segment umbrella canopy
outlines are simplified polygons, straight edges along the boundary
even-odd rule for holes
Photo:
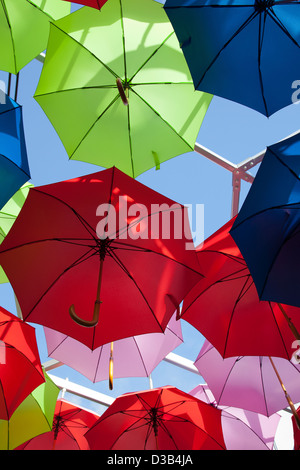
[[[0,193],[0,210],[4,206],[19,188],[30,179],[30,173],[27,156],[27,152],[24,133],[22,111],[22,107],[5,94],[5,102],[0,105]]]
[[[52,430],[32,438],[17,448],[16,450],[90,450],[88,443],[84,435],[89,429],[98,420],[99,416],[83,408],[78,407],[62,399],[57,401],[53,421]]]
[[[192,151],[204,117],[212,96],[195,91],[188,68],[172,27],[161,5],[153,0],[110,0],[100,12],[91,8],[82,8],[51,26],[46,58],[36,92],[35,98],[46,114],[56,130],[70,158],[106,167],[116,166],[121,170],[134,177],[153,167],[159,168],[160,163],[178,155]]]
[[[195,88],[245,105],[267,116],[292,103],[292,84],[300,74],[300,31],[298,27],[300,15],[300,5],[298,1],[264,0],[233,0],[229,2],[222,0],[167,0],[164,7],[173,25],[191,72]]]
[[[57,398],[59,393],[59,389],[52,381],[46,373],[45,376],[45,382],[39,386],[29,395],[25,399],[18,407],[9,420],[4,420],[0,419],[0,450],[14,450],[20,445],[37,435],[48,432],[52,429],[54,414]]]
[[[20,306],[24,320],[40,324],[59,331],[80,341],[92,349],[119,339],[140,334],[164,331],[175,310],[193,285],[202,277],[195,251],[186,248],[191,242],[187,208],[165,197],[133,179],[116,168],[49,185],[32,188],[18,217],[0,247],[0,263],[12,285]]]
[[[166,355],[172,351],[183,342],[181,327],[180,323],[173,315],[164,333],[151,333],[123,339],[115,342],[113,348],[113,378],[136,377],[148,377],[157,365],[163,360]],[[57,360],[81,373],[94,383],[103,380],[109,380],[109,365],[111,350],[111,344],[104,345],[92,351],[86,346],[78,341],[57,331],[48,328],[44,328],[45,336],[48,352],[48,356]]]
[[[300,200],[299,194],[300,188],[299,176],[300,172],[300,134],[296,134],[278,143],[267,148],[266,152],[253,183],[231,230],[231,234],[239,248],[248,266],[256,287],[260,299],[278,302],[300,307],[300,299],[297,280],[300,259],[299,240]]]
[[[300,330],[300,312],[299,308],[266,301],[260,301],[251,275],[244,259],[229,232],[235,221],[234,217],[207,239],[196,250],[201,271],[205,277],[195,285],[185,298],[183,303],[181,317],[192,325],[210,341],[223,357],[229,357],[243,355],[281,357],[290,360],[295,352],[294,342],[299,338],[296,331]]]
[[[29,188],[34,186],[29,183],[25,183],[14,195],[3,207],[0,211],[0,244],[5,237],[12,226],[24,203],[28,194]],[[5,274],[2,268],[0,266],[0,283],[4,283],[8,282],[7,276]]]
[[[98,9],[100,10],[102,7],[107,1],[108,0],[72,0],[72,3],[75,3],[87,6]],[[70,0],[66,0],[68,1]]]
[[[160,388],[141,392],[124,394],[116,399],[93,426],[85,435],[92,450],[194,450],[225,450],[225,446],[221,426],[221,415],[220,411],[181,391],[174,387],[167,386]]]
[[[220,407],[222,415],[221,419],[224,438],[227,450],[272,450],[274,445],[274,440],[280,417],[279,413],[268,417],[249,411],[233,407]],[[200,384],[188,393],[209,404],[216,406],[214,396],[206,384]]]
[[[4,309],[0,307],[0,419],[8,420],[23,400],[37,387],[45,381],[40,361],[38,349],[35,334],[35,329]]]
[[[0,7],[0,42],[2,46],[0,57],[0,69],[10,73],[16,74],[26,65],[43,51],[46,50],[49,33],[49,28],[50,22],[58,19],[70,13],[71,9],[71,4],[60,0],[17,0],[2,0]]]
[[[291,400],[291,406],[300,401],[299,382],[300,366],[292,362],[282,358],[273,358],[261,356],[242,356],[223,359],[217,350],[207,341],[205,341],[195,362],[196,367],[207,383],[215,398],[217,406],[231,406],[258,413],[269,416],[287,407],[287,396],[285,396],[282,385],[283,384]],[[277,377],[276,370],[282,382],[280,383]]]

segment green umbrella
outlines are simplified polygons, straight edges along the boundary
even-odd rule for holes
[[[12,450],[28,440],[40,434],[51,431],[54,417],[55,408],[59,392],[59,389],[45,373],[46,382],[35,389],[22,403],[13,414],[9,421],[4,420],[0,420],[0,450]]]
[[[0,212],[0,245],[12,226],[22,207],[25,201],[29,191],[30,187],[33,187],[33,185],[29,183],[25,183],[14,195],[5,205]],[[0,284],[4,283],[9,282],[8,279],[1,266],[0,267]]]
[[[160,163],[178,155],[192,151],[201,125],[211,100],[212,96],[195,90],[186,62],[171,24],[161,4],[153,0],[110,0],[100,12],[95,9],[84,7],[51,25],[46,57],[35,97],[59,135],[70,158],[106,167],[116,166],[130,176],[135,177],[153,167],[159,168]]]
[[[0,60],[0,70],[16,74],[26,65],[38,55],[46,49],[49,33],[49,25],[51,21],[61,18],[71,12],[71,4],[57,0],[0,0],[0,41],[1,45]]]

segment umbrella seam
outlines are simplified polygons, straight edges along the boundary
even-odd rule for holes
[[[14,41],[12,28],[10,22],[8,12],[4,0],[1,0],[2,5],[7,23],[10,30],[12,45],[13,51],[13,55],[15,71],[17,72],[18,68],[17,69],[16,54],[15,45]]]

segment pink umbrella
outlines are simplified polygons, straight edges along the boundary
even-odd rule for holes
[[[174,315],[171,319],[164,333],[152,333],[131,337],[113,342],[113,376],[117,378],[128,377],[148,377],[156,366],[161,362],[166,355],[180,345],[183,341],[180,321]],[[103,345],[92,351],[87,346],[72,338],[52,329],[44,328],[49,358],[50,357],[57,360],[81,373],[94,383],[100,381],[109,379],[109,370],[111,370],[111,357],[112,349],[111,344]]]
[[[280,414],[274,414],[269,417],[264,416],[260,414],[234,407],[219,407],[221,410],[221,419],[224,438],[227,450],[272,450],[274,443],[274,439],[280,418]],[[207,403],[217,407],[214,396],[206,384],[201,384],[188,393]]]
[[[300,402],[300,389],[299,385],[300,377],[300,366],[282,358],[275,358],[260,356],[242,356],[223,359],[217,350],[206,340],[203,345],[195,362],[195,365],[200,373],[207,383],[215,398],[217,405],[221,406],[225,405],[240,408],[269,416],[278,411],[287,407],[287,401],[291,408],[293,413],[296,412],[293,403]]]

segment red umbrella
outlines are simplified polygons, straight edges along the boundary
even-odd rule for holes
[[[195,251],[186,249],[186,243],[190,241],[187,209],[147,187],[115,168],[66,181],[30,189],[25,203],[12,228],[1,245],[0,262],[10,281],[20,305],[24,320],[41,324],[70,336],[85,344],[91,349],[116,340],[141,334],[164,331],[173,313],[193,285],[202,277]],[[164,226],[173,213],[174,219],[169,233]],[[158,223],[162,218],[162,231],[158,234]],[[178,231],[180,224],[184,229],[180,235]],[[179,236],[174,236],[174,228]]]
[[[171,386],[167,386],[151,390],[125,394],[117,398],[85,435],[92,450],[226,450],[221,425],[221,411]]]
[[[0,419],[9,420],[16,409],[31,392],[45,381],[40,361],[38,349],[35,334],[35,329],[4,309],[0,307]]]
[[[85,409],[76,406],[62,399],[57,401],[54,417],[52,431],[41,434],[33,438],[21,445],[15,450],[90,450],[88,443],[84,435],[91,426],[98,420],[99,416]]]
[[[296,329],[300,330],[300,308],[285,306],[265,301],[260,301],[254,283],[247,266],[237,246],[229,233],[235,219],[232,219],[204,242],[204,244],[196,250],[201,270],[205,277],[190,292],[184,300],[181,317],[201,332],[214,346],[224,358],[243,355],[283,357],[290,360],[295,352],[295,338],[299,339]]]
[[[75,3],[91,7],[100,10],[103,5],[108,1],[106,0],[72,0],[73,3]],[[66,0],[69,1],[71,0]]]

